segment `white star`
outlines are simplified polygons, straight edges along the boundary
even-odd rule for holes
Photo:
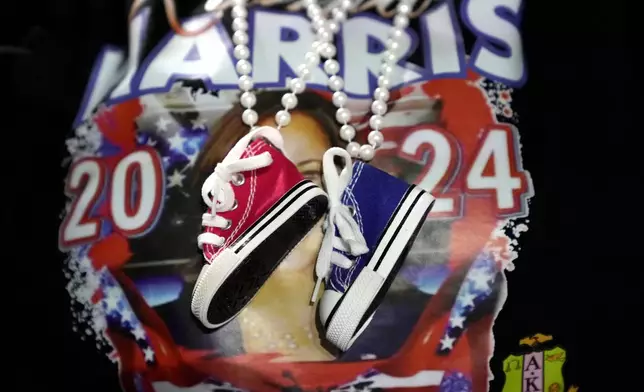
[[[490,276],[482,270],[473,270],[468,280],[472,281],[476,290],[489,290],[489,284]]]
[[[90,258],[86,256],[84,256],[79,260],[78,264],[80,268],[88,267],[92,265],[92,262]]]
[[[168,130],[168,125],[172,124],[171,123],[171,121],[170,121],[164,117],[159,117],[159,118],[155,124],[158,132],[167,132]]]
[[[461,297],[460,302],[463,307],[470,306],[474,307],[474,303],[475,295],[469,294],[471,293],[466,293]]]
[[[110,286],[105,290],[106,292],[106,296],[112,298],[116,298],[118,301],[118,299],[121,295],[121,292],[119,287],[114,286]]]
[[[192,120],[192,128],[193,130],[204,129],[205,131],[206,127],[206,120],[202,118],[197,118],[196,120]]]
[[[145,361],[152,361],[154,358],[154,352],[150,347],[146,347],[143,351],[144,353]]]
[[[122,321],[130,321],[133,314],[133,312],[129,309],[127,308],[122,311],[121,312],[121,317]]]
[[[107,307],[107,311],[109,312],[113,310],[117,310],[118,309],[118,305],[119,299],[118,297],[109,296],[105,298],[105,302]]]
[[[453,345],[456,339],[449,337],[449,335],[445,335],[445,337],[440,341],[441,345],[441,350],[449,350],[453,349]]]
[[[135,340],[141,340],[145,339],[145,332],[141,326],[139,325],[137,325],[132,331],[133,336],[134,334]]]
[[[199,156],[199,151],[195,150],[192,154],[188,154],[187,156],[188,160],[187,167],[193,167],[196,163],[197,160]]]
[[[463,329],[464,327],[463,323],[465,320],[465,318],[459,315],[454,315],[456,316],[452,316],[449,321],[452,328],[459,328]]]
[[[171,148],[181,152],[183,152],[183,145],[185,141],[185,137],[184,139],[179,133],[176,133],[176,134],[168,139]]]
[[[182,181],[187,177],[180,172],[175,169],[172,175],[168,177],[168,188],[170,188],[176,186],[181,187],[183,186]]]

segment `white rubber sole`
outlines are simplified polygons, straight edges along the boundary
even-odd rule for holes
[[[326,338],[342,351],[346,351],[364,331],[372,320],[373,314],[364,323],[356,333],[360,322],[382,289],[394,269],[405,260],[401,256],[412,240],[418,229],[424,222],[434,200],[433,196],[418,187],[414,187],[403,200],[400,208],[389,225],[369,262],[343,296],[340,303],[333,313],[326,329]]]
[[[235,271],[248,255],[252,252],[274,232],[311,200],[319,196],[326,196],[325,192],[313,183],[308,183],[279,202],[279,204],[268,213],[262,216],[258,223],[240,237],[232,247],[224,249],[210,263],[203,266],[193,290],[191,305],[191,309],[196,318],[207,328],[218,328],[228,323],[240,313],[243,307],[239,309],[236,313],[224,321],[216,323],[210,322],[207,318],[209,307],[216,293],[230,275]]]

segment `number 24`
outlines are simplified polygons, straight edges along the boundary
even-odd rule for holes
[[[419,185],[430,192],[434,192],[437,200],[430,216],[437,217],[455,217],[461,215],[462,201],[465,193],[472,194],[495,195],[497,213],[504,216],[524,212],[521,197],[527,193],[529,189],[527,173],[520,169],[520,158],[514,151],[515,138],[512,128],[504,125],[494,125],[483,130],[480,144],[474,154],[474,159],[466,171],[462,191],[452,188],[461,166],[461,148],[452,136],[440,128],[428,127],[414,131],[405,139],[401,147],[401,154],[411,160],[422,161],[428,149],[430,150],[430,161],[425,172],[419,180]]]

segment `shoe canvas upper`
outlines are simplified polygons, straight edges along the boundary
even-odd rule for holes
[[[327,281],[326,290],[332,290],[343,294],[350,286],[370,260],[378,244],[379,240],[386,229],[391,218],[411,185],[378,169],[361,161],[357,161],[353,167],[353,174],[350,182],[342,194],[342,203],[352,209],[354,218],[358,224],[369,249],[368,253],[355,257],[350,254],[334,249],[334,252],[338,252],[355,261],[350,268],[343,268],[333,264]]]
[[[224,249],[234,244],[255,222],[284,196],[292,187],[305,180],[295,166],[283,153],[264,138],[258,138],[249,144],[241,158],[246,158],[261,154],[267,151],[271,154],[273,162],[266,167],[241,173],[245,178],[241,185],[232,185],[238,206],[231,211],[217,212],[217,215],[231,221],[230,227],[226,229],[211,227],[205,227],[203,232],[210,232],[225,238],[224,246],[218,247],[211,244],[203,244],[203,254],[208,263]],[[212,213],[210,208],[207,213]]]

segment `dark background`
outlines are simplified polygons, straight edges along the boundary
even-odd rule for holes
[[[639,272],[642,261],[642,164],[639,84],[635,79],[638,25],[630,15],[637,13],[618,2],[533,2],[527,5],[523,25],[529,76],[527,87],[517,93],[515,110],[519,113],[525,166],[532,174],[536,194],[531,203],[530,230],[521,237],[521,249],[516,271],[508,274],[509,297],[495,325],[496,348],[492,366],[497,378],[492,384],[492,391],[500,391],[503,381],[500,361],[518,348],[518,339],[536,333],[552,334],[568,355],[564,371],[566,383],[580,385],[580,391],[644,391],[640,371],[644,346],[639,317],[644,305],[644,283]],[[5,369],[2,376],[10,390],[36,390],[61,387],[65,391],[120,391],[114,366],[96,353],[93,343],[83,342],[72,332],[56,239],[59,213],[63,205],[63,141],[75,115],[96,53],[104,42],[125,45],[127,4],[116,0],[59,0],[7,3],[0,38],[0,61],[6,88],[2,108],[2,146],[2,222],[6,227],[4,241],[3,305]]]

